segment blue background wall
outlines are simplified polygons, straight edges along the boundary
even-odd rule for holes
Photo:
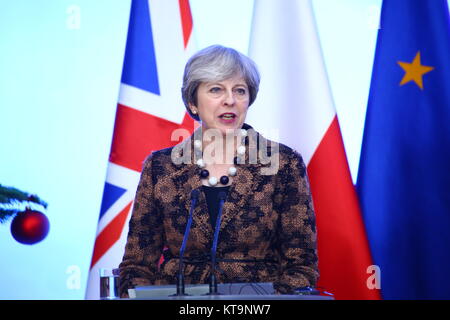
[[[37,194],[50,204],[46,213],[50,221],[50,233],[44,241],[32,246],[21,245],[11,237],[9,222],[0,225],[0,299],[83,299],[94,241],[113,129],[131,1],[85,0],[17,0],[0,2],[0,184],[14,187]],[[364,118],[373,59],[381,0],[313,0],[318,27],[335,102],[354,181],[356,176]],[[211,44],[220,43],[247,53],[253,5],[253,0],[190,0],[194,23],[195,40],[199,49]]]

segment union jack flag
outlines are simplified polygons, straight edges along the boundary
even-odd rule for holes
[[[189,0],[167,0],[163,1],[145,0],[132,0],[128,34],[114,130],[95,243],[92,257],[86,294],[86,299],[99,299],[99,268],[117,268],[122,258],[128,232],[128,222],[143,162],[152,151],[172,146],[180,141],[171,141],[172,131],[181,128],[193,132],[195,124],[186,112],[181,97],[181,86],[183,70],[186,62],[193,52],[193,42],[192,38],[193,24]]]

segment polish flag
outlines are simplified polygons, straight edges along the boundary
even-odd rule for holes
[[[193,132],[195,124],[186,112],[181,96],[182,77],[185,64],[194,51],[192,35],[193,23],[188,0],[166,0],[162,1],[142,0],[132,0],[128,34],[113,137],[96,238],[94,245],[86,294],[86,299],[99,299],[99,269],[104,268],[114,269],[118,267],[122,259],[128,232],[128,224],[143,162],[152,151],[172,146],[180,142],[179,137],[171,135],[177,129],[184,129],[182,139]]]
[[[335,299],[379,299],[380,295],[375,282],[377,275],[371,273],[374,269],[356,192],[351,178],[338,120],[329,85],[312,10],[311,0],[293,1],[255,0],[249,55],[257,64],[261,73],[261,83],[258,97],[248,113],[248,123],[270,138],[290,146],[302,155],[307,168],[317,221],[318,249],[320,278],[317,288],[334,294]]]

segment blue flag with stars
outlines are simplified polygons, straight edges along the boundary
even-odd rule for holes
[[[357,186],[374,263],[380,267],[380,287],[384,299],[450,299],[450,37],[448,4],[446,0],[384,0],[383,4],[364,132]]]

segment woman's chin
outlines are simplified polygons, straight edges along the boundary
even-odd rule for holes
[[[213,127],[203,127],[204,131],[206,128],[206,130],[211,129],[220,131],[223,135],[236,133],[235,132],[235,131],[241,129],[243,124],[239,123],[235,123],[231,125],[224,125],[220,124]]]

